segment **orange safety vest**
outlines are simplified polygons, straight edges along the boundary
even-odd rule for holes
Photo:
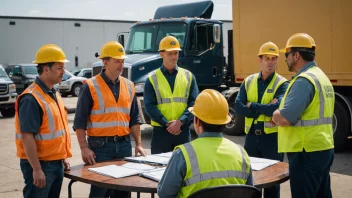
[[[70,132],[69,132],[67,115],[63,101],[59,93],[57,91],[56,94],[57,104],[54,99],[53,99],[41,89],[39,85],[34,82],[18,97],[15,106],[16,114],[15,118],[16,138],[17,156],[22,159],[27,159],[23,146],[20,128],[18,108],[19,102],[21,97],[25,94],[32,94],[37,101],[41,108],[43,112],[42,123],[39,129],[38,133],[34,134],[34,136],[37,148],[37,153],[39,160],[49,161],[56,160],[64,159],[72,157],[71,146]]]
[[[135,93],[135,88],[133,82],[121,76],[119,78],[120,82],[120,86],[119,97],[116,103],[115,98],[109,87],[104,80],[101,75],[97,75],[85,81],[89,87],[90,91],[93,101],[93,106],[88,121],[87,128],[87,132],[88,136],[124,136],[130,134],[130,128],[129,124],[130,118],[130,110]]]

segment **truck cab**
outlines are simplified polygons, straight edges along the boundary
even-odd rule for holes
[[[14,117],[15,115],[15,103],[17,98],[16,87],[5,71],[4,67],[0,64],[0,111],[2,116],[5,117]]]
[[[139,21],[132,25],[130,31],[126,45],[124,45],[124,35],[119,35],[118,40],[125,48],[126,54],[129,58],[125,60],[124,70],[121,75],[129,79],[135,83],[136,93],[140,101],[144,112],[143,103],[144,84],[147,78],[149,73],[162,66],[162,59],[158,51],[160,41],[166,36],[173,36],[178,39],[182,50],[179,54],[178,66],[191,71],[196,78],[199,89],[208,88],[217,88],[223,83],[224,69],[226,65],[226,61],[223,50],[222,25],[221,21],[210,19],[214,6],[212,1],[204,1],[193,3],[165,6],[158,8],[153,19],[146,21]],[[93,66],[93,75],[95,75],[101,70],[102,62],[98,60]],[[145,123],[149,123],[148,116],[144,113],[144,119]]]

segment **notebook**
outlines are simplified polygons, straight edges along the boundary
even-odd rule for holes
[[[147,171],[140,173],[140,176],[153,180],[159,182],[161,179],[165,171],[166,167],[162,167],[164,168],[158,168],[148,171]]]
[[[154,154],[154,156],[158,156],[162,157],[171,158],[173,153],[174,152],[166,152],[168,153]]]
[[[127,163],[125,164],[120,166],[114,165],[109,165],[100,167],[92,168],[88,168],[88,170],[102,175],[111,177],[116,178],[121,178],[130,176],[137,175],[142,172],[150,170],[155,169],[155,167],[144,164],[132,163]]]
[[[146,155],[148,156],[130,157],[125,157],[126,160],[131,161],[143,163],[152,163],[156,164],[167,165],[170,159],[170,158],[160,156],[152,155]]]

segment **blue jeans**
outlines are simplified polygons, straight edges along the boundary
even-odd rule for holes
[[[21,172],[22,171],[25,182],[25,186],[23,190],[23,194],[24,198],[59,198],[60,196],[61,188],[63,180],[64,172],[64,168],[62,160],[52,161],[40,161],[41,167],[44,174],[46,178],[46,184],[44,188],[39,188],[33,184],[33,170],[28,160],[22,159],[20,161]]]
[[[113,140],[113,138],[101,137],[88,137],[88,145],[90,149],[94,152],[96,156],[95,161],[98,162],[106,161],[116,159],[123,159],[121,158],[132,156],[132,147],[130,137],[129,135],[123,137],[119,137],[119,139]],[[130,197],[130,192],[126,191],[122,191],[103,188],[92,185],[91,186],[89,197],[97,197],[126,198]]]
[[[168,132],[166,128],[167,127],[158,127],[154,126],[153,129],[151,145],[151,153],[154,154],[164,153],[172,151],[176,146],[181,145],[185,143],[187,143],[191,141],[191,137],[190,133],[189,126],[187,126],[183,128],[181,128],[182,132],[178,135],[174,135]]]
[[[284,156],[283,153],[278,153],[278,146],[277,133],[258,135],[253,134],[253,131],[249,131],[251,132],[246,136],[245,142],[245,146],[244,147],[247,152],[249,156],[254,157],[265,158],[274,160],[283,161]],[[277,185],[272,187],[266,188],[264,190],[264,198],[279,198],[280,196],[280,185]]]
[[[329,172],[333,162],[334,156],[334,149],[328,149],[330,150],[311,152],[299,152],[287,153],[289,164],[290,179],[290,183],[292,198],[309,198],[313,197],[318,198],[330,198],[332,197],[330,176]]]

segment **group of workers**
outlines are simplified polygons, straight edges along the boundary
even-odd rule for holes
[[[314,61],[316,45],[312,37],[307,34],[301,33],[291,36],[283,50],[289,70],[296,73],[290,82],[276,72],[280,49],[271,41],[260,47],[258,58],[261,68],[260,72],[247,77],[241,86],[236,99],[236,111],[245,117],[245,128],[246,138],[244,148],[225,138],[222,133],[223,127],[231,121],[228,103],[222,94],[215,90],[205,89],[200,94],[194,75],[189,71],[177,66],[180,44],[174,36],[166,36],[160,41],[159,50],[163,63],[161,67],[151,73],[145,83],[144,100],[146,112],[150,118],[153,129],[151,147],[152,154],[174,151],[163,176],[157,187],[159,197],[188,197],[199,190],[211,187],[232,184],[254,185],[249,156],[283,161],[283,154],[287,153],[289,163],[290,181],[292,197],[331,197],[330,180],[329,173],[334,154],[332,121],[334,105],[334,97],[332,85],[327,77]],[[25,183],[23,197],[60,197],[64,171],[71,169],[67,158],[72,157],[70,131],[68,127],[68,118],[62,98],[53,86],[61,81],[67,60],[63,51],[59,46],[48,44],[39,48],[34,62],[37,66],[39,76],[35,80],[17,99],[15,121],[17,154]],[[121,76],[126,56],[123,46],[116,41],[104,43],[99,57],[105,65],[99,74],[89,79],[81,88],[77,104],[73,127],[80,145],[82,161],[90,165],[104,161],[132,156],[131,134],[135,142],[135,155],[146,155],[142,146],[139,109],[136,97],[134,84],[129,80]],[[92,185],[90,191],[89,197],[131,197],[130,192],[102,188]],[[264,189],[264,198],[280,197],[280,185]],[[191,141],[190,127],[191,122],[199,138]]]

